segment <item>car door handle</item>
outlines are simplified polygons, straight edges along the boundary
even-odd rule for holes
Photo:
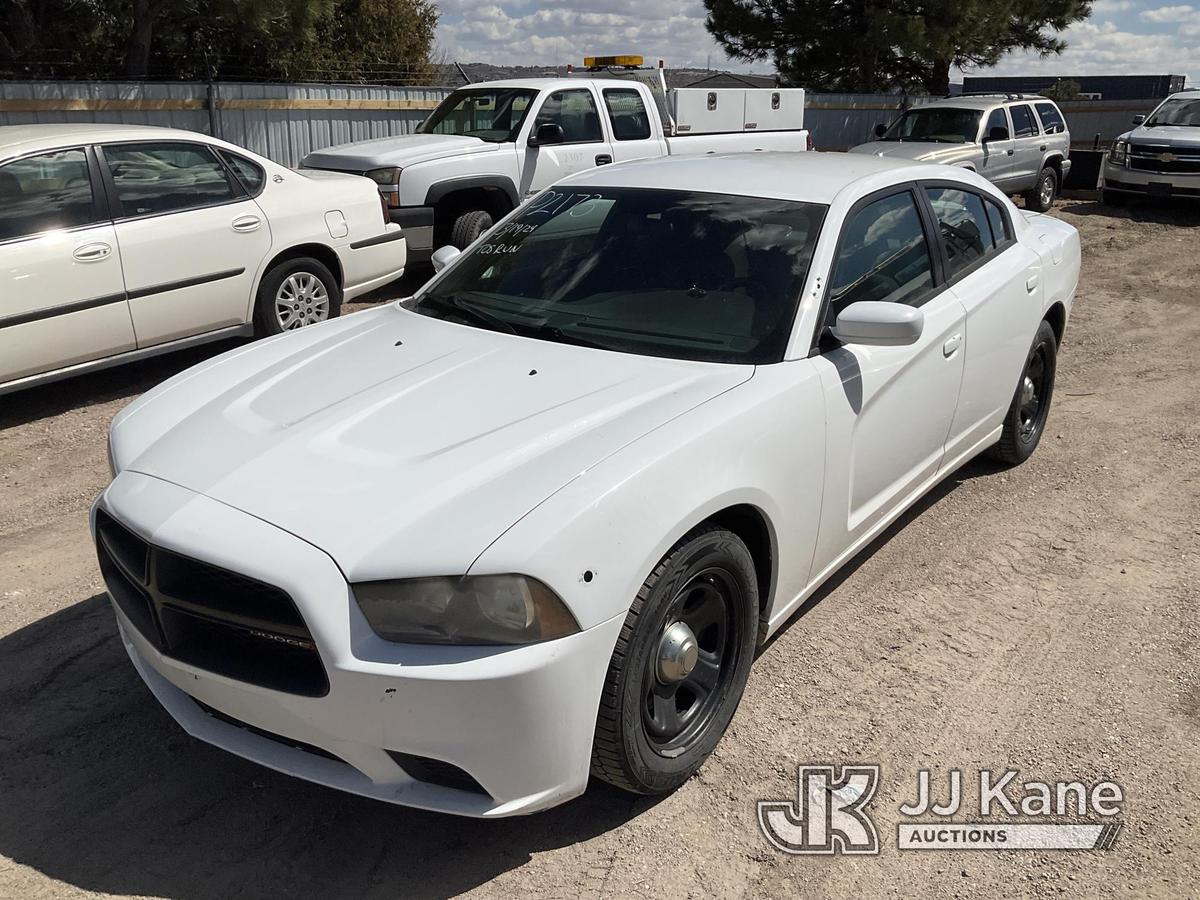
[[[1047,145],[1043,144],[1044,145],[1041,145],[1039,149],[1043,152],[1047,150]]]
[[[1013,149],[1008,149],[1005,153],[1009,156],[1011,156],[1015,154],[1015,150]]]
[[[953,356],[958,350],[962,343],[962,335],[959,333],[952,336],[945,341],[943,345],[943,351],[944,357],[949,358]]]
[[[237,218],[231,223],[231,227],[238,232],[251,232],[257,230],[261,224],[261,220],[258,216],[248,215]]]
[[[595,157],[595,165],[600,166],[607,165],[613,163],[613,157],[609,154],[600,154]]]
[[[1036,291],[1040,283],[1040,279],[1037,274],[1027,277],[1026,286],[1027,292],[1032,294]]]
[[[102,260],[111,255],[112,249],[109,244],[102,242],[94,242],[81,245],[73,250],[73,258],[81,262],[94,262]]]

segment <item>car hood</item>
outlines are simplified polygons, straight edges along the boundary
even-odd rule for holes
[[[327,169],[343,171],[361,172],[376,168],[392,166],[403,167],[430,160],[473,153],[497,151],[499,145],[468,136],[433,134],[410,134],[357,142],[328,148],[310,153],[301,161],[304,168]]]
[[[139,401],[113,425],[113,452],[119,466],[170,481],[279,526],[328,552],[351,581],[466,572],[476,556],[523,515],[587,469],[657,427],[750,379],[754,368],[660,359],[552,343],[433,320],[392,304],[226,354],[174,378]]]
[[[1190,149],[1200,148],[1200,127],[1157,126],[1153,127],[1140,126],[1121,137],[1126,140],[1159,146],[1174,147],[1186,147]]]
[[[978,145],[969,143],[951,144],[930,142],[890,141],[876,141],[854,147],[849,151],[855,153],[866,153],[885,158],[906,159],[952,165],[958,162],[967,160],[979,154],[980,150]]]

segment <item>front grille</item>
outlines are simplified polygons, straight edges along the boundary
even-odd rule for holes
[[[302,696],[318,697],[328,694],[329,682],[312,636],[289,595],[277,587],[151,545],[99,510],[96,523],[99,566],[110,595],[140,634],[165,656],[186,664],[247,683]]]
[[[1173,147],[1162,145],[1145,145],[1135,144],[1129,148],[1129,165],[1131,169],[1166,174],[1200,174],[1200,149]]]

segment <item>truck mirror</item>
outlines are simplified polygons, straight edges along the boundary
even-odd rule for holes
[[[1002,126],[993,126],[985,137],[983,142],[1004,141],[1009,139],[1009,132],[1007,128]]]
[[[1139,126],[1144,123],[1146,119],[1146,115],[1135,115],[1132,119],[1132,124],[1135,126]]]
[[[887,125],[880,123],[875,126],[874,131],[874,135],[878,138],[882,138],[886,133],[888,129]]]
[[[562,127],[556,123],[542,123],[528,141],[529,146],[534,147],[545,145],[561,144],[564,140],[564,135]]]

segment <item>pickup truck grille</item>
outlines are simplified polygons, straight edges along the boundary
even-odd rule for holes
[[[1200,174],[1200,148],[1186,148],[1157,145],[1134,144],[1129,149],[1129,167],[1135,170],[1166,174]]]
[[[230,678],[290,694],[314,697],[325,696],[330,689],[326,673],[310,632],[289,595],[277,587],[148,544],[102,511],[97,511],[97,546],[100,569],[111,597],[140,634],[166,657]]]

